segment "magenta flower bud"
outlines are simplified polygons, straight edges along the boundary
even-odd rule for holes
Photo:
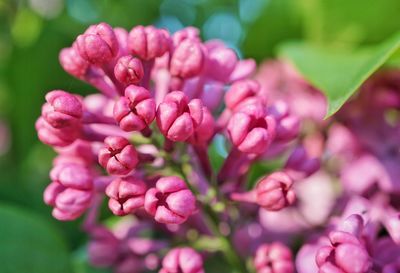
[[[119,27],[115,27],[117,28],[114,28],[114,33],[118,42],[119,48],[118,56],[121,57],[121,56],[125,56],[129,54],[128,47],[128,31],[123,28]]]
[[[85,166],[77,164],[60,164],[54,166],[50,173],[50,177],[53,182],[59,183],[65,187],[69,188],[73,188],[83,190],[90,190],[93,186],[93,181],[92,183],[93,178],[91,172]]]
[[[353,214],[351,215],[344,220],[346,221],[341,222],[339,226],[338,225],[338,230],[352,234],[357,237],[361,235],[364,226],[364,222],[363,219],[360,215],[356,214]]]
[[[175,273],[179,272],[184,273],[204,273],[203,265],[203,261],[201,255],[191,248],[187,247],[181,248],[175,248],[169,251],[163,260],[162,264],[162,268],[158,273]]]
[[[292,189],[293,181],[286,173],[282,172],[275,172],[270,175],[263,178],[259,181],[256,187],[256,202],[262,207],[268,210],[275,211],[280,210],[289,205],[293,204],[296,198],[293,190]]]
[[[350,215],[338,228],[338,230],[330,232],[328,236],[331,244],[321,247],[316,254],[316,262],[319,268],[320,272],[332,272],[355,273],[369,273],[372,265],[371,259],[363,243],[359,239],[363,226],[363,218],[359,215]]]
[[[202,121],[203,117],[203,106],[201,100],[197,99],[194,99],[189,102],[187,97],[182,91],[173,91],[167,95],[162,103],[158,107],[156,117],[158,126],[162,134],[171,141],[185,141],[191,136]]]
[[[95,162],[96,161],[96,157],[93,151],[93,148],[91,142],[82,140],[80,139],[75,140],[72,144],[65,147],[56,147],[55,150],[60,155],[55,159],[64,157],[73,158],[79,158],[83,164],[89,165]]]
[[[161,56],[165,54],[168,50],[170,45],[170,39],[169,35],[167,31],[162,29],[158,29],[152,26],[146,26],[148,27],[140,26],[135,26],[130,32],[128,38],[128,47],[131,53],[146,61],[148,61]]]
[[[286,246],[279,242],[275,242],[270,244],[264,244],[258,247],[255,254],[254,263],[255,268],[257,273],[294,273],[295,271],[292,254],[290,249]]]
[[[276,120],[277,125],[276,128],[276,134],[275,138],[279,141],[289,141],[295,138],[298,134],[300,130],[300,119],[296,116],[290,115],[288,106],[285,102],[281,101],[276,101],[274,105],[270,107],[269,112]]]
[[[117,178],[110,183],[106,189],[105,194],[110,198],[108,204],[110,209],[115,215],[122,216],[129,214],[133,212],[144,205],[144,198],[146,191],[146,187],[145,183],[141,180],[134,177],[126,177],[124,178]]]
[[[46,94],[46,99],[47,103],[44,104],[42,110],[42,115],[46,120],[49,124],[55,128],[62,128],[79,124],[82,116],[82,103],[76,96],[64,91],[60,90],[55,90]]]
[[[45,204],[52,206],[55,206],[56,200],[58,195],[65,190],[65,187],[59,183],[57,182],[51,182],[46,188],[44,192],[43,197]]]
[[[89,191],[79,190],[71,188],[67,188],[57,195],[54,208],[52,214],[55,218],[61,221],[67,221],[74,220],[83,214],[85,210],[89,207],[93,196],[93,192]]]
[[[114,68],[114,72],[116,79],[122,83],[127,84],[136,84],[140,82],[143,77],[144,73],[142,62],[137,58],[131,57],[133,56],[127,55],[129,56],[124,56],[118,59],[117,63]]]
[[[93,64],[102,64],[110,60],[115,57],[118,53],[119,48],[117,39],[113,29],[111,26],[105,23],[99,23],[101,24],[91,26],[86,30],[84,34],[78,36],[76,40],[75,45],[78,51],[82,58]]]
[[[207,107],[203,107],[203,116],[202,121],[192,135],[189,140],[193,145],[204,145],[208,143],[208,142],[214,135],[215,124],[214,119],[211,113],[208,109]]]
[[[269,116],[266,116],[262,104],[257,105],[257,104],[252,103],[247,105],[247,104],[231,117],[228,123],[227,128],[228,136],[235,147],[241,152],[251,154],[260,154],[266,151],[273,140],[275,135],[275,119]]]
[[[188,39],[198,42],[201,42],[199,30],[197,28],[193,27],[186,27],[174,33],[172,37],[173,42],[174,46],[177,46],[185,40]]]
[[[126,175],[132,171],[136,166],[138,162],[138,156],[136,151],[134,147],[130,144],[128,140],[122,137],[115,136],[111,136],[104,139],[105,147],[100,150],[98,157],[100,165],[106,169],[109,174],[114,175]]]
[[[190,78],[195,76],[199,74],[203,68],[204,56],[201,44],[197,42],[190,39],[186,39],[177,46],[174,51],[171,58],[170,67],[170,71],[171,75],[181,78]]]
[[[246,59],[245,60],[241,60],[237,62],[235,68],[231,74],[228,81],[232,82],[244,79],[251,76],[256,69],[257,65],[254,59]]]
[[[259,83],[253,80],[242,80],[236,82],[232,85],[228,91],[225,96],[225,103],[227,107],[231,110],[233,110],[247,99],[252,98],[256,96],[260,88]]]
[[[224,46],[218,46],[210,50],[209,51],[207,57],[207,75],[216,80],[222,82],[228,82],[230,76],[234,70],[236,66],[238,60],[235,52],[231,49]]]
[[[81,78],[85,76],[88,69],[90,65],[86,60],[81,57],[75,48],[71,47],[70,48],[66,48],[62,49],[59,55],[59,61],[64,70],[68,73],[78,78]]]
[[[133,85],[129,85],[125,90],[125,96],[120,98],[115,104],[113,112],[115,120],[116,120],[121,128],[125,131],[138,131],[142,130],[148,126],[154,119],[156,110],[155,101],[151,96],[150,92],[143,87]]]
[[[44,200],[46,204],[54,207],[53,212],[53,216],[57,219],[63,221],[73,220],[79,217],[90,205],[93,195],[92,188],[93,190],[93,179],[89,170],[84,166],[76,164],[63,164],[57,165],[51,171],[50,176],[53,182],[47,187],[44,193]]]
[[[35,127],[37,131],[39,139],[44,143],[50,146],[62,147],[67,146],[71,144],[79,137],[80,133],[80,128],[75,126],[71,127],[59,128],[55,128],[47,122],[45,118],[39,117],[35,124]]]
[[[298,176],[302,178],[307,177],[311,175],[317,171],[320,167],[320,160],[317,158],[310,158],[306,150],[303,146],[299,146],[294,149],[286,162],[285,167],[287,171],[293,172],[293,175]]]
[[[185,183],[181,178],[174,176],[159,178],[155,187],[148,190],[145,196],[145,202],[144,206],[146,211],[150,214],[154,216],[156,221],[165,224],[181,224],[187,220],[189,216],[193,214],[196,208],[196,201],[195,197],[187,187]]]

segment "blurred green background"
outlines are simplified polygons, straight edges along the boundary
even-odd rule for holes
[[[37,140],[34,123],[39,115],[45,92],[55,89],[62,89],[77,93],[86,94],[94,92],[93,88],[73,78],[63,71],[58,62],[58,52],[62,48],[70,45],[76,36],[84,31],[89,24],[105,21],[114,26],[121,26],[129,29],[138,24],[153,24],[175,31],[185,26],[194,25],[201,29],[204,39],[220,38],[237,51],[239,56],[255,58],[258,62],[276,56],[282,47],[292,41],[297,41],[322,48],[329,54],[330,50],[346,50],[355,55],[359,48],[381,43],[400,30],[400,0],[198,0],[0,0],[0,272],[8,273],[101,272],[87,265],[84,249],[86,237],[79,227],[79,222],[61,223],[51,219],[51,209],[43,204],[42,193],[49,180],[48,176],[53,152]],[[308,62],[313,56],[308,58],[299,47],[300,56]]]

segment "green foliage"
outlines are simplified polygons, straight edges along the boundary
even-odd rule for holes
[[[259,61],[263,60],[267,57],[272,57],[275,49],[276,45],[283,41],[290,39],[296,39],[301,38],[301,33],[300,14],[295,0],[268,0],[264,9],[257,21],[249,27],[248,32],[244,41],[243,46],[244,53],[248,57],[254,58]]]
[[[270,174],[274,171],[281,168],[283,164],[284,163],[282,159],[278,159],[280,160],[273,160],[275,161],[270,160],[266,161],[256,162],[252,164],[248,172],[247,181],[247,189],[249,190],[254,188],[258,180],[262,177]]]
[[[327,117],[335,113],[354,93],[369,76],[383,65],[400,46],[400,33],[377,46],[361,48],[356,50],[337,50],[324,47],[315,46],[304,43],[291,43],[284,45],[281,49],[281,54],[291,60],[301,73],[312,83],[318,88],[323,91],[327,98],[329,105],[327,113]]]
[[[52,273],[70,273],[69,257],[65,243],[60,235],[54,227],[33,213],[8,205],[0,204],[0,218],[2,223],[0,226],[0,261],[2,273],[29,272]]]
[[[400,11],[400,1],[396,0],[381,0],[379,1],[371,0],[301,0],[299,2],[302,10],[304,31],[307,39],[311,41],[323,44],[330,47],[335,46],[339,47],[351,44],[365,44],[378,43],[389,37],[400,29],[400,20],[398,20],[398,15]]]

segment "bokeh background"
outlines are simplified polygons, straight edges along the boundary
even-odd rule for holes
[[[167,28],[172,32],[190,24],[200,28],[204,39],[221,39],[237,51],[238,56],[255,58],[259,63],[265,59],[277,57],[280,46],[295,39],[329,48],[352,48],[379,43],[400,29],[400,0],[394,0],[190,0],[0,0],[0,272],[38,273],[71,272],[76,273],[109,272],[92,268],[88,265],[85,251],[86,237],[79,227],[80,222],[61,223],[52,219],[50,209],[43,204],[42,191],[49,182],[48,177],[53,151],[37,141],[34,123],[39,115],[45,92],[55,89],[63,89],[75,93],[87,94],[94,92],[93,88],[66,74],[58,63],[58,54],[61,48],[69,46],[77,35],[85,30],[89,24],[105,21],[114,26],[120,26],[129,29],[138,24],[151,24]]]

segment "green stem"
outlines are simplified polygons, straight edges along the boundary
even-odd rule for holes
[[[234,246],[229,238],[221,233],[219,229],[219,217],[218,215],[209,204],[204,204],[204,212],[208,219],[209,226],[215,235],[223,243],[223,247],[222,251],[227,261],[231,266],[234,270],[233,272],[247,273],[246,266],[243,264],[241,259],[235,251]]]

